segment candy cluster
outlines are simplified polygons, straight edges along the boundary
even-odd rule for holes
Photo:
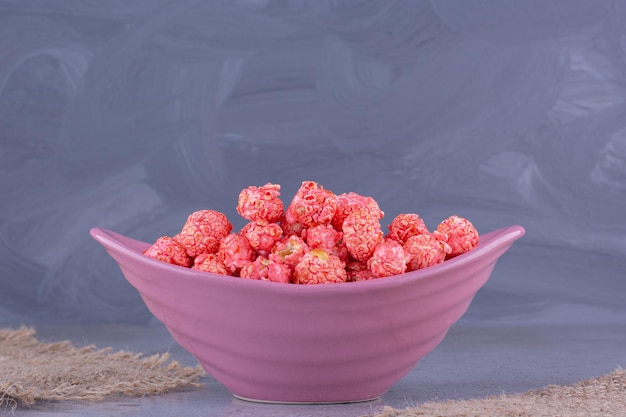
[[[286,209],[280,197],[280,185],[269,183],[260,187],[252,186],[240,191],[236,211],[249,222],[238,232],[234,234],[232,225],[224,214],[213,210],[202,210],[190,214],[180,233],[172,237],[162,236],[144,252],[146,256],[176,265],[213,273],[249,279],[265,280],[284,283],[305,284],[335,283],[368,280],[396,275],[438,264],[472,249],[478,245],[479,235],[472,223],[464,218],[454,215],[442,221],[431,234],[421,217],[414,213],[397,215],[388,226],[389,231],[385,236],[380,221],[385,216],[374,199],[351,192],[337,195],[314,181],[304,181]]]

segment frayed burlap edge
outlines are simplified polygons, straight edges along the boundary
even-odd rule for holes
[[[178,362],[171,360],[168,353],[149,356],[123,351],[113,352],[111,348],[97,350],[95,346],[75,347],[68,341],[53,343],[42,343],[35,338],[35,329],[27,327],[16,329],[0,329],[0,405],[15,408],[19,403],[32,404],[39,401],[77,400],[97,401],[109,396],[123,396],[136,397],[159,394],[188,387],[201,387],[197,381],[205,374],[201,367],[182,367]]]
[[[478,399],[438,402],[427,402],[421,405],[400,410],[385,406],[380,412],[370,415],[370,417],[531,417],[621,417],[626,416],[626,371],[618,367],[614,372],[567,386],[551,385],[543,389],[531,391],[520,394],[492,396],[482,399]]]

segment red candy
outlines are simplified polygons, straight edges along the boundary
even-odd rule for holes
[[[278,256],[282,262],[293,268],[309,250],[308,246],[302,238],[298,236],[293,235],[291,236],[287,236],[277,242],[272,249],[272,253],[271,256]]]
[[[294,275],[294,282],[298,284],[315,284],[338,283],[347,282],[347,274],[345,268],[345,263],[341,261],[338,257],[328,253],[322,249],[313,249],[305,254],[295,268]]]
[[[229,274],[226,268],[219,259],[216,254],[201,254],[195,258],[192,268],[198,270],[212,273],[217,274],[225,275],[229,275]]]
[[[343,234],[335,230],[329,223],[325,225],[317,225],[305,230],[303,234],[306,239],[307,246],[312,249],[317,248],[321,248],[334,255],[340,258],[342,261],[347,262],[349,257],[349,253],[345,244],[342,238]]]
[[[296,223],[300,223],[305,227],[309,227],[330,222],[337,210],[337,196],[330,191],[325,189],[313,181],[304,181],[287,208],[285,215],[286,222],[291,224]]]
[[[392,239],[388,239],[376,247],[376,248],[372,256],[367,263],[368,269],[377,277],[386,277],[401,274],[405,272],[407,268],[407,263],[411,257],[405,251],[400,243]]]
[[[232,233],[228,235],[222,240],[217,253],[219,259],[231,274],[238,274],[240,269],[248,262],[254,260],[255,254],[248,240],[244,236]]]
[[[322,248],[330,252],[338,243],[342,237],[342,233],[338,232],[330,224],[320,225],[314,226],[306,230],[305,236],[307,245],[311,248]]]
[[[284,207],[283,203],[280,199],[280,185],[268,183],[261,187],[252,186],[245,189],[240,192],[236,209],[239,214],[244,218],[251,221],[264,220],[270,223],[277,222],[283,217],[284,211]]]
[[[156,240],[156,242],[143,253],[147,256],[167,263],[187,267],[192,266],[192,259],[187,254],[187,252],[184,246],[172,238],[167,236],[162,236]]]
[[[280,199],[280,185],[268,183],[260,187],[251,186],[240,191],[236,209],[238,214],[249,221],[238,233],[231,233],[233,226],[224,214],[214,210],[201,210],[190,214],[181,231],[172,238],[163,236],[143,253],[147,256],[166,262],[207,272],[243,278],[295,284],[315,284],[363,281],[391,276],[432,266],[471,250],[478,245],[479,234],[470,221],[458,216],[451,216],[440,223],[431,235],[421,216],[411,213],[397,215],[388,226],[389,233],[384,237],[380,222],[384,213],[373,198],[351,192],[337,195],[313,181],[304,181],[286,209]]]
[[[341,232],[343,222],[348,215],[358,212],[366,212],[373,218],[379,220],[384,217],[384,212],[381,211],[376,201],[371,197],[363,196],[353,192],[348,193],[344,193],[337,196],[338,203],[337,206],[337,210],[331,221],[332,226],[337,230]]]
[[[356,260],[363,261],[367,261],[373,254],[377,246],[383,242],[383,234],[378,219],[365,212],[358,212],[348,215],[342,224],[343,238],[350,256]]]
[[[432,235],[428,233],[429,234],[421,234],[410,237],[403,246],[404,250],[410,255],[410,259],[407,265],[407,271],[417,270],[438,264],[444,261],[451,249],[447,244],[440,241]]]
[[[253,249],[261,253],[266,254],[270,251],[277,241],[281,239],[283,232],[280,226],[275,223],[269,223],[265,220],[256,220],[258,221],[253,221],[244,226],[240,232],[242,236],[246,237]]]
[[[423,220],[418,214],[400,214],[395,217],[389,226],[389,233],[388,237],[402,244],[404,244],[410,237],[421,234],[429,233],[428,229]]]
[[[186,249],[188,255],[193,258],[203,253],[214,253],[218,250],[221,240],[230,233],[233,227],[225,215],[217,211],[209,210],[201,210],[190,214],[180,233],[173,238],[181,243]]]
[[[438,225],[436,231],[432,234],[439,240],[448,244],[451,249],[448,258],[454,257],[469,251],[478,245],[479,239],[479,235],[472,223],[468,220],[459,216],[453,215],[444,220]]]
[[[240,272],[240,277],[242,278],[264,280],[283,283],[290,283],[292,280],[292,271],[287,265],[273,258],[267,258],[261,255],[260,254],[255,260],[244,265]]]

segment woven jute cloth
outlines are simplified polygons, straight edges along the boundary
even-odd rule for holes
[[[39,401],[78,400],[94,401],[101,400],[109,396],[126,396],[135,397],[165,393],[165,392],[200,386],[198,381],[206,373],[199,367],[183,367],[166,353],[148,356],[141,354],[123,351],[114,352],[111,348],[98,349],[92,345],[77,348],[68,341],[53,343],[43,343],[35,338],[35,329],[28,327],[23,327],[18,329],[0,329],[0,405],[14,407],[20,404],[32,404]]]
[[[619,368],[612,373],[566,386],[560,386],[552,385],[542,389],[519,394],[493,396],[480,399],[439,402],[427,402],[416,407],[412,407],[400,410],[386,407],[378,413],[372,414],[372,417],[513,417],[626,417],[626,371]]]

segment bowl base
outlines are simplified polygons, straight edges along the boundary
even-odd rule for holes
[[[231,393],[237,399],[249,402],[271,404],[306,405],[334,404],[344,404],[357,403],[368,402],[377,400],[381,398],[380,396],[364,399],[343,401],[280,401],[257,399],[244,397]]]

